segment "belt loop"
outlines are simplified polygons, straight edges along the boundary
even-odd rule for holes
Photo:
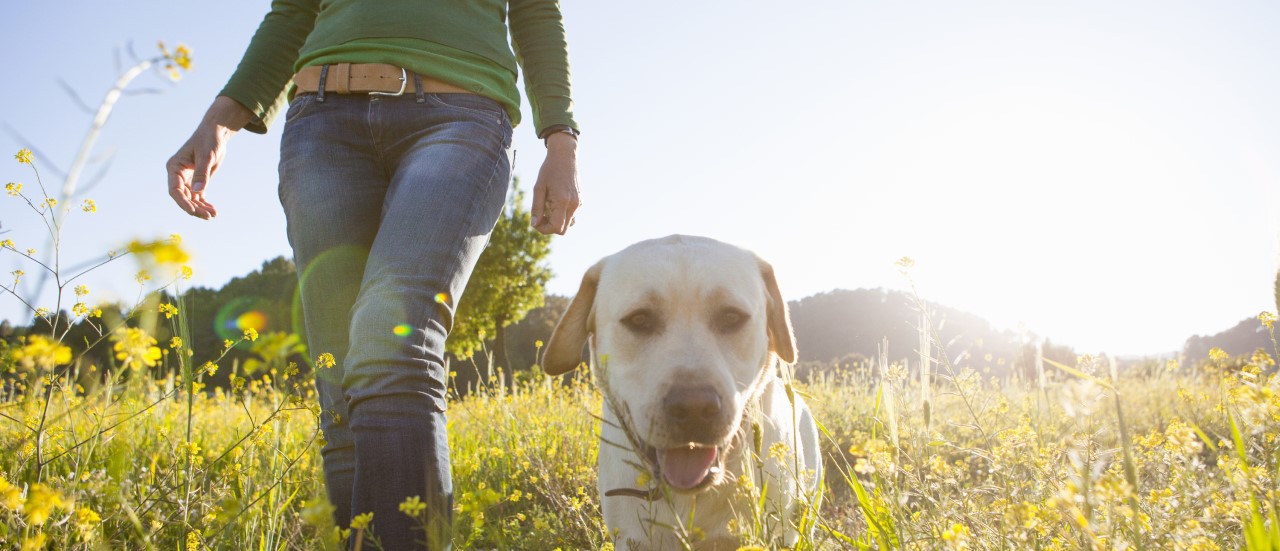
[[[413,76],[416,93],[416,103],[425,103],[425,95],[422,84],[420,75],[414,72]]]
[[[342,62],[334,65],[334,70],[335,86],[333,91],[338,94],[348,94],[351,90],[351,63]]]
[[[325,87],[329,66],[327,63],[321,67],[321,70],[318,86],[318,93],[317,102],[325,102]]]

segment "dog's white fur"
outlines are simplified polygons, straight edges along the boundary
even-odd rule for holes
[[[581,287],[551,337],[543,363],[548,374],[560,374],[580,365],[583,346],[591,336],[598,374],[605,395],[599,464],[599,489],[605,521],[620,549],[678,549],[689,543],[698,549],[736,549],[745,540],[729,530],[735,516],[738,533],[763,523],[770,546],[793,546],[800,536],[796,522],[807,507],[816,511],[822,472],[816,425],[806,404],[779,378],[779,362],[795,363],[796,351],[786,305],[779,292],[771,266],[750,252],[708,238],[673,236],[637,243],[596,263],[584,276]],[[649,473],[653,456],[635,448],[622,426],[625,421],[642,446],[667,449],[683,446],[681,428],[663,415],[664,399],[672,389],[695,387],[714,389],[722,402],[725,420],[711,430],[719,443],[721,472],[712,474],[694,491],[676,491],[661,482],[661,473]],[[767,495],[762,520],[754,520],[750,492],[743,492],[743,477]],[[633,495],[648,489],[644,484],[655,487],[662,497],[652,500]],[[604,495],[615,489],[633,489],[632,495]]]

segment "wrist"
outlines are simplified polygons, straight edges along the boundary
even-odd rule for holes
[[[553,137],[560,136],[557,139],[563,140],[564,137],[572,138],[576,141],[579,131],[571,126],[564,124],[557,124],[545,128],[539,132],[539,137],[544,140],[544,144],[550,148],[550,141]]]
[[[576,152],[578,142],[576,137],[567,133],[553,133],[545,138],[545,144],[549,153],[572,153]]]
[[[205,116],[206,122],[235,131],[242,129],[256,117],[253,112],[237,101],[227,96],[217,96]]]

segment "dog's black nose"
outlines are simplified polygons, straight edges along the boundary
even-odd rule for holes
[[[693,387],[681,387],[675,388],[668,392],[663,400],[664,413],[674,420],[684,422],[702,422],[714,420],[721,414],[721,402],[719,394],[709,386],[697,386]]]

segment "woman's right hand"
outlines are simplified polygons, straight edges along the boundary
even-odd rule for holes
[[[216,216],[216,210],[206,197],[207,189],[211,178],[223,160],[228,140],[253,118],[253,113],[238,102],[224,96],[218,96],[208,110],[193,134],[166,163],[169,193],[177,205],[190,215],[207,220]]]

